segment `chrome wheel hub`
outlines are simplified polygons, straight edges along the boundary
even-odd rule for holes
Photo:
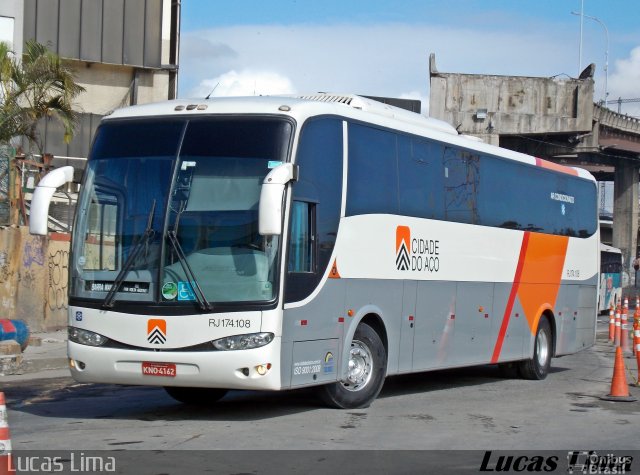
[[[536,352],[538,365],[543,368],[547,363],[549,355],[549,341],[547,337],[547,332],[541,331],[538,335],[536,342]]]
[[[347,379],[341,382],[344,388],[350,391],[357,391],[362,390],[368,384],[372,377],[372,366],[373,358],[370,349],[363,343],[355,339],[352,343],[349,355]]]

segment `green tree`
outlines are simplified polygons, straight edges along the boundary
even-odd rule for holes
[[[40,120],[53,118],[61,122],[64,128],[64,143],[70,143],[77,121],[77,114],[72,108],[73,100],[86,89],[76,83],[72,71],[64,65],[60,57],[36,41],[27,41],[22,59],[15,58],[7,44],[0,42],[0,143],[9,143],[12,138],[24,135],[31,144],[36,146],[42,155],[43,150],[37,135],[37,126]]]

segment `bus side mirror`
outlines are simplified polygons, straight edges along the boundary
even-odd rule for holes
[[[298,167],[290,163],[284,163],[271,170],[264,180],[261,189],[259,204],[259,234],[265,236],[282,234],[283,208],[283,202],[285,186],[290,180],[297,180],[298,176]]]
[[[70,166],[66,166],[52,170],[46,174],[40,181],[35,189],[31,203],[30,211],[29,230],[31,234],[46,236],[48,229],[48,220],[49,208],[52,197],[56,189],[68,182],[73,181],[74,169]]]

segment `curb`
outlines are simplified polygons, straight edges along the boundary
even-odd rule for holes
[[[18,371],[19,374],[23,374],[34,373],[47,370],[54,370],[67,369],[69,365],[67,357],[55,357],[57,358],[34,359],[28,360],[24,360]]]
[[[68,358],[64,357],[30,359],[26,360],[22,355],[8,355],[6,356],[0,356],[0,376],[11,376],[42,372],[40,371],[68,369]]]
[[[17,376],[24,375],[52,370],[68,369],[68,360],[66,352],[67,342],[56,333],[52,332],[36,336],[30,335],[29,344],[25,351],[22,351],[19,344],[10,340],[0,342],[0,376]]]
[[[21,355],[6,355],[0,356],[0,375],[11,375],[15,374],[19,372],[22,365],[23,360],[23,356]]]

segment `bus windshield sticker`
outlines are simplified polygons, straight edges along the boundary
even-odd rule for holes
[[[130,293],[145,294],[149,292],[149,283],[143,282],[125,282],[120,286],[119,292],[124,293]],[[109,292],[113,286],[113,282],[109,281],[85,281],[85,290],[92,292]]]
[[[189,282],[181,281],[178,284],[178,301],[194,301],[196,298],[191,286]]]
[[[163,285],[162,290],[162,296],[167,300],[173,300],[177,297],[178,293],[178,289],[177,285],[173,282],[168,282]]]
[[[283,163],[282,161],[278,161],[270,160],[268,163],[268,169],[272,169],[275,168]]]

